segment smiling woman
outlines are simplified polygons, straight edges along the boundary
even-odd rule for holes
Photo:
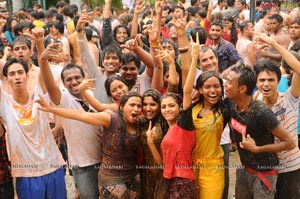
[[[42,107],[39,109],[64,117],[77,120],[95,125],[103,126],[102,142],[103,144],[103,156],[102,163],[99,169],[99,189],[101,198],[140,198],[140,177],[136,168],[137,162],[137,152],[140,141],[140,134],[138,130],[139,123],[138,122],[138,117],[141,113],[142,109],[142,100],[140,95],[135,92],[130,92],[126,95],[123,95],[120,101],[119,111],[115,113],[111,114],[105,111],[103,112],[93,113],[77,110],[57,108],[51,107],[41,99],[37,101]]]

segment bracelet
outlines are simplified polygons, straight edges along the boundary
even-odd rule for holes
[[[76,31],[80,33],[81,31],[82,33],[83,29],[76,29]]]
[[[178,49],[180,53],[185,53],[189,51],[189,47],[184,47],[186,48],[180,48]]]
[[[160,41],[155,41],[157,42],[152,42],[154,43],[150,42],[150,47],[152,48],[156,48],[160,47]]]

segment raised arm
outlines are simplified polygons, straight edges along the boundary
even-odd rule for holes
[[[109,113],[105,112],[100,112],[96,113],[86,112],[81,110],[73,109],[66,109],[62,108],[52,107],[48,104],[40,97],[40,99],[36,101],[36,102],[40,104],[39,110],[41,110],[46,112],[50,112],[56,115],[70,119],[78,120],[79,121],[94,125],[109,127],[111,120],[111,116]]]
[[[87,39],[85,34],[84,31],[82,31],[84,28],[85,23],[86,23],[89,21],[88,16],[88,14],[82,14],[79,19],[76,27],[77,33],[77,38],[79,53],[83,64],[82,65],[83,68],[86,73],[88,73],[90,78],[96,78],[97,76],[98,75],[102,75],[102,73],[100,74],[99,70],[97,69],[96,62],[89,47]]]
[[[140,14],[143,11],[145,3],[144,1],[142,4],[136,4],[135,6],[132,22],[131,33],[131,37],[136,37],[138,33],[139,25],[138,19]]]
[[[34,28],[32,31],[32,36],[35,38],[38,55],[40,66],[40,77],[42,81],[41,84],[44,84],[47,91],[51,100],[55,105],[59,105],[61,97],[61,93],[58,86],[55,82],[52,72],[48,63],[49,59],[53,58],[53,59],[61,57],[60,55],[62,51],[62,47],[60,44],[51,42],[47,47],[48,48],[44,49],[44,29],[42,28]]]
[[[266,35],[258,33],[255,33],[257,37],[257,38],[270,45],[281,55],[284,60],[290,67],[294,72],[291,84],[291,91],[294,97],[299,97],[300,95],[300,63],[289,51],[285,49],[285,47],[280,45],[278,42],[271,38]]]
[[[186,85],[185,84],[187,75],[190,68],[191,62],[191,57],[189,51],[189,43],[186,32],[186,28],[187,22],[186,24],[187,17],[187,13],[184,18],[180,19],[174,23],[178,37],[178,49],[180,53],[179,57],[181,61],[182,77],[182,86]]]
[[[139,46],[138,47],[137,36],[135,39],[131,39],[127,41],[126,42],[123,46],[122,44],[121,47],[124,47],[134,52],[139,58],[146,66],[146,71],[149,77],[152,77],[153,75],[154,66],[152,57],[149,53]]]
[[[93,108],[99,112],[104,111],[107,109],[109,109],[115,112],[119,111],[118,110],[118,107],[116,103],[106,104],[102,103],[98,100],[91,94],[86,90],[88,89],[93,90],[95,89],[93,85],[95,79],[87,79],[87,75],[88,76],[87,74],[84,79],[79,86],[80,91],[83,96],[86,100]]]
[[[196,73],[197,62],[200,52],[200,47],[198,34],[197,32],[196,39],[198,41],[194,42],[192,38],[190,39],[191,49],[191,53],[192,59],[191,64],[187,77],[186,82],[183,88],[183,110],[185,110],[189,108],[191,103],[192,103],[192,95],[193,87],[195,79]]]
[[[102,47],[103,49],[107,46],[113,42],[113,36],[111,24],[110,18],[111,12],[111,4],[112,0],[105,0],[105,4],[103,14],[103,20],[102,37],[101,44],[102,42]]]

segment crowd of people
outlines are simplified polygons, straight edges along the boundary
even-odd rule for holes
[[[65,176],[67,169],[73,177],[77,193],[76,198],[85,199],[130,199],[227,199],[229,186],[229,152],[238,150],[241,164],[236,170],[235,199],[286,199],[300,199],[300,152],[299,148],[300,132],[299,110],[300,95],[300,6],[282,11],[281,1],[256,1],[254,20],[250,20],[249,0],[202,0],[178,1],[158,0],[152,5],[141,0],[134,1],[133,6],[124,5],[123,12],[117,15],[112,6],[112,0],[106,0],[102,7],[91,8],[87,5],[68,5],[64,0],[45,11],[39,3],[33,4],[32,9],[21,9],[14,13],[8,13],[4,7],[0,7],[0,120],[0,199],[14,199],[15,191],[19,199],[45,198],[62,199],[67,198]]]

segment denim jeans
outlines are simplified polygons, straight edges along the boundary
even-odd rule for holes
[[[78,189],[79,197],[81,199],[97,199],[99,198],[98,181],[98,176],[99,164],[95,164],[95,165],[88,166],[86,167],[72,168],[73,176],[75,183],[76,188]]]
[[[235,194],[235,198],[238,199],[273,199],[276,191],[277,175],[270,176],[266,176],[267,179],[271,182],[272,186],[272,190],[268,190],[268,189],[262,181],[254,175],[249,174],[248,172],[243,169],[237,169],[236,172],[236,179]]]

